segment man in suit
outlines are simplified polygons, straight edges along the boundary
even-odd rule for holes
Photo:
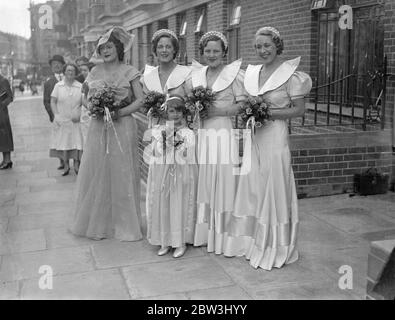
[[[79,56],[75,61],[75,62],[79,69],[83,65],[87,65],[89,64],[89,60],[88,58],[84,56]],[[82,73],[81,74],[81,70],[78,71],[80,72],[79,75],[75,79],[81,83],[82,83],[86,80],[85,79]]]
[[[63,56],[59,55],[54,55],[49,61],[53,75],[46,80],[44,84],[43,97],[43,101],[44,105],[49,117],[50,122],[53,122],[54,118],[53,112],[51,108],[51,94],[54,88],[55,84],[59,81],[63,80],[64,77],[63,72],[63,67],[65,63]],[[64,167],[64,163],[62,159],[60,159],[60,165],[57,169],[62,170]]]

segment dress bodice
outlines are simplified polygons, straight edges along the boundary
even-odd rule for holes
[[[191,71],[190,67],[179,65],[177,65],[171,73],[168,78],[164,87],[163,88],[160,81],[159,72],[159,67],[152,67],[146,66],[144,74],[140,80],[143,85],[143,89],[146,94],[149,91],[155,91],[164,94],[166,94],[176,90],[185,82]]]
[[[234,103],[245,99],[246,94],[243,85],[245,71],[240,69],[242,61],[240,60],[235,60],[232,64],[226,65],[220,73],[210,89],[215,93],[214,107],[219,108],[223,108],[228,107]],[[190,78],[186,81],[190,91],[192,88],[201,87],[207,88],[207,71],[208,67],[200,64],[194,61],[192,65],[192,70]]]
[[[252,96],[262,96],[275,108],[284,108],[289,106],[292,100],[303,97],[309,93],[312,86],[312,82],[310,76],[303,72],[297,71],[296,70],[300,62],[300,57],[294,59],[285,61],[276,69],[263,86],[259,89],[259,75],[263,65],[250,65],[248,66],[244,80],[244,85],[248,94]]]
[[[115,101],[121,101],[129,96],[132,100],[134,96],[131,87],[130,82],[137,78],[140,74],[138,70],[132,66],[122,64],[119,68],[109,72],[104,69],[103,65],[98,65],[94,68],[92,70],[87,77],[86,82],[89,88],[88,98],[97,90],[107,86],[112,88],[115,93]]]

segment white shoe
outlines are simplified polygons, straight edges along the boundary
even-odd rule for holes
[[[160,256],[166,255],[170,250],[170,247],[162,247],[158,252],[157,254]]]
[[[184,246],[176,248],[176,249],[173,254],[173,257],[176,258],[182,257],[185,253],[187,249],[187,248],[184,244]]]

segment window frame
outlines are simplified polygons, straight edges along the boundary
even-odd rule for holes
[[[229,1],[228,14],[228,20],[227,22],[228,28],[226,29],[229,42],[228,52],[227,59],[229,63],[238,59],[241,57],[240,28],[242,16],[242,8],[240,0]],[[236,19],[237,23],[233,23]]]

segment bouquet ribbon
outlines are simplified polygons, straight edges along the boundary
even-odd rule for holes
[[[256,124],[255,118],[254,116],[250,116],[246,124],[246,129],[249,129],[250,127],[251,133],[251,145],[255,145],[253,146],[255,147],[257,152],[257,156],[259,171],[261,171],[260,152],[260,150],[258,145],[259,144],[255,143],[254,135],[255,137],[255,122]]]
[[[153,110],[152,107],[151,107],[148,112],[147,114],[148,120],[148,128],[151,129],[152,127],[152,114]]]
[[[123,151],[118,135],[113,122],[111,116],[109,109],[106,107],[104,107],[105,111],[104,117],[103,119],[105,123],[104,130],[106,130],[107,139],[106,142],[106,153],[109,154],[109,128],[112,128],[114,131],[115,137],[121,152],[123,153]]]
[[[200,115],[200,111],[204,108],[201,105],[200,101],[199,100],[197,103],[196,101],[196,109],[193,121],[197,129],[200,129],[200,121],[201,123]]]

